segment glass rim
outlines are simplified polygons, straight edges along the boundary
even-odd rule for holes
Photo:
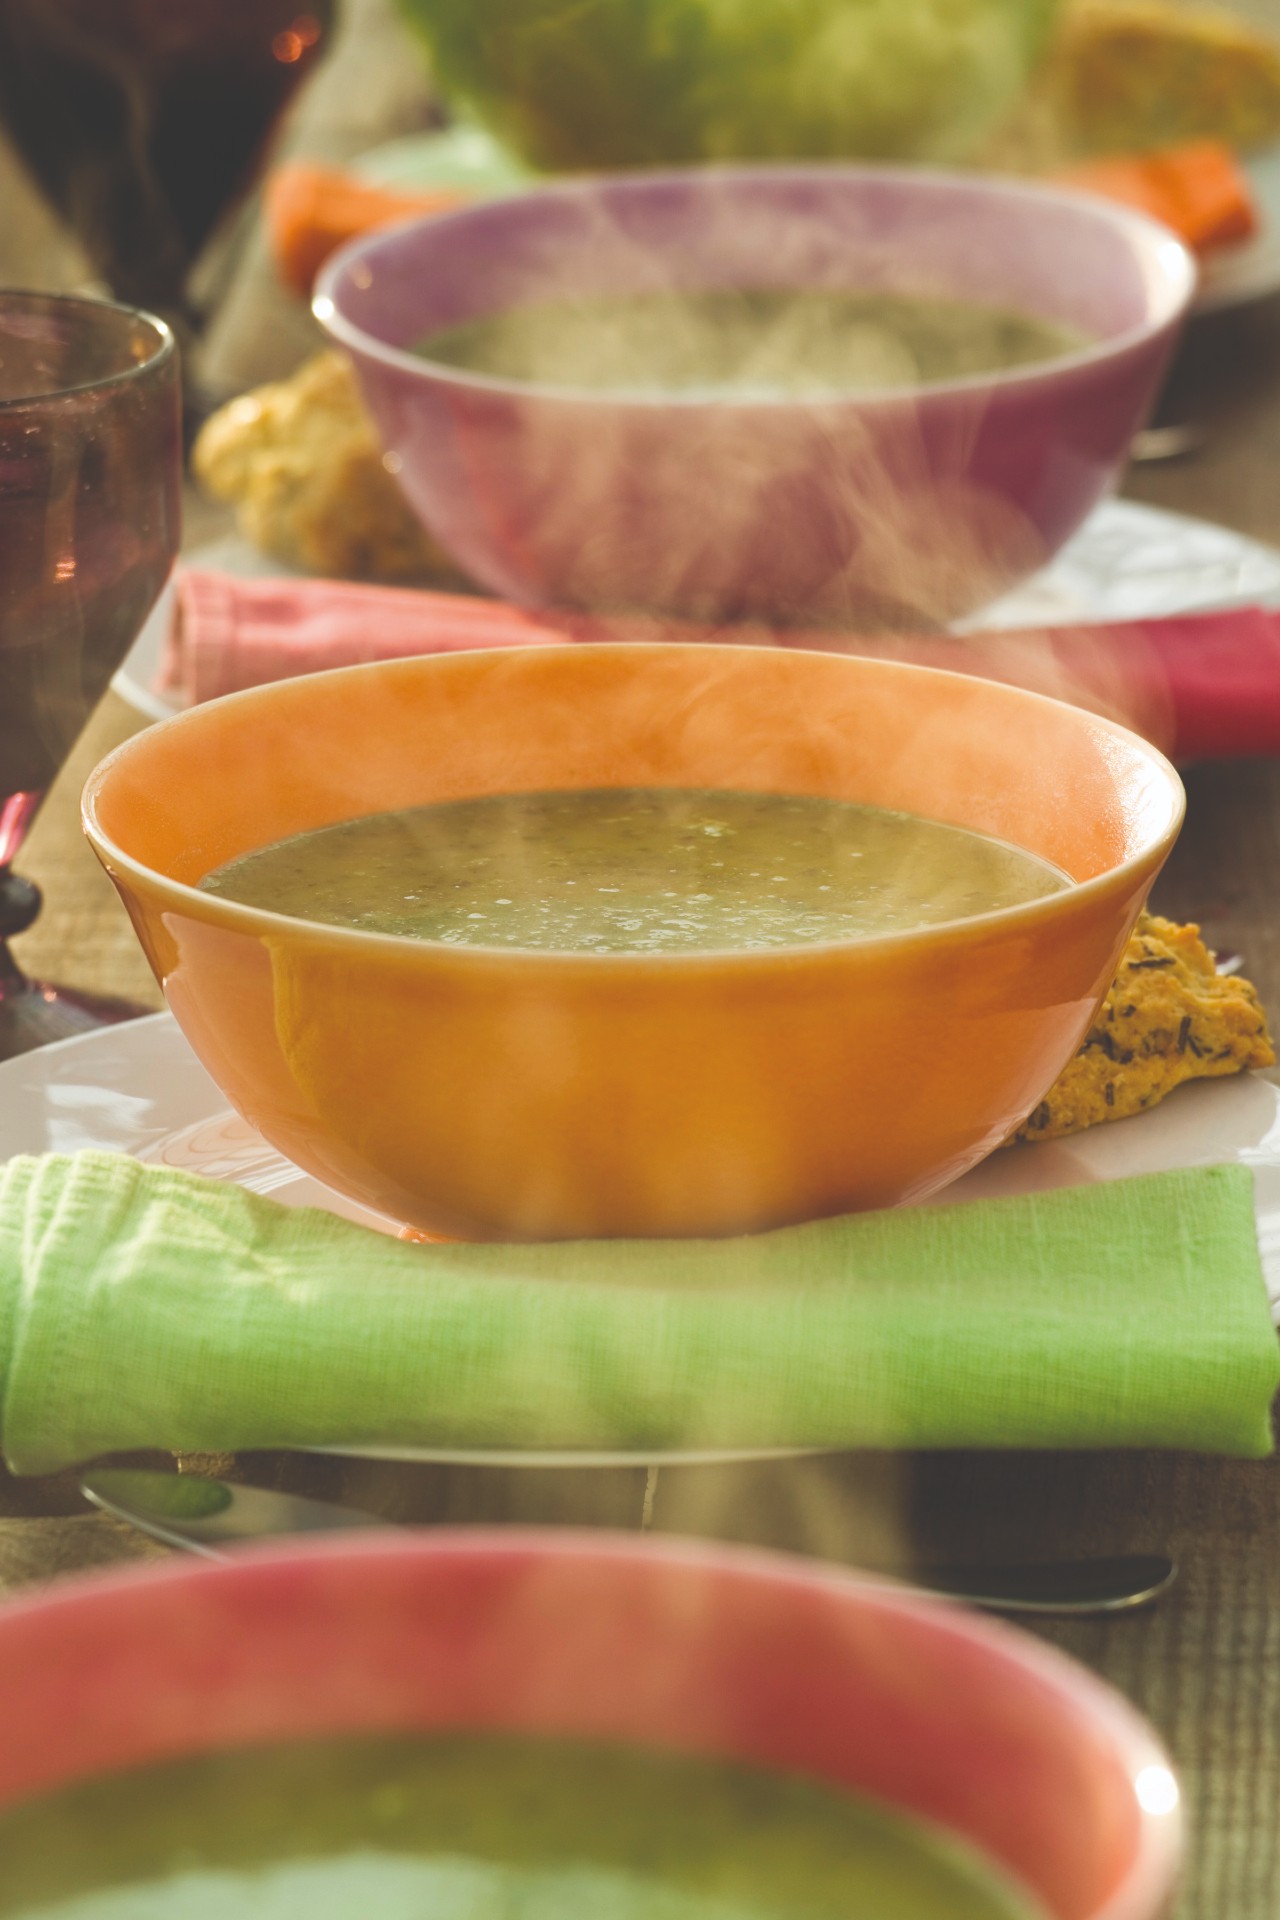
[[[102,311],[134,319],[154,331],[155,349],[143,358],[108,374],[62,386],[51,386],[20,396],[0,399],[0,415],[122,385],[154,373],[176,358],[178,345],[173,330],[165,320],[149,310],[106,297],[0,285],[0,322],[9,303],[29,311],[71,309]]]

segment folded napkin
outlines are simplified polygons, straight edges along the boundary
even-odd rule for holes
[[[997,679],[1074,701],[1134,726],[1179,760],[1280,752],[1280,613],[1257,607],[1146,620],[959,636],[883,637],[725,626],[699,627],[654,619],[615,620],[547,611],[534,613],[478,596],[369,586],[326,580],[247,579],[190,568],[178,576],[174,619],[157,683],[191,703],[291,675],[378,659],[474,648],[627,638],[670,638],[794,645],[908,660]]]
[[[1018,1198],[858,1215],[727,1241],[407,1245],[315,1210],[290,1210],[237,1187],[103,1153],[13,1159],[0,1172],[0,1435],[17,1472],[51,1471],[110,1451],[377,1445],[618,1449],[1159,1446],[1259,1456],[1270,1450],[1268,1411],[1280,1371],[1258,1252],[1249,1172],[1233,1166],[1187,1170]]]
[[[325,579],[304,580],[244,578],[189,567],[176,574],[173,617],[156,681],[157,688],[193,704],[268,682],[325,669],[438,652],[563,642],[567,634],[514,607],[477,596],[364,585]]]
[[[1254,606],[1144,620],[1088,624],[963,637],[972,657],[957,668],[1029,687],[1106,713],[1138,730],[1178,761],[1280,754],[1280,612]],[[943,665],[942,643],[934,643],[932,664]]]
[[[1220,140],[1198,139],[1140,154],[1101,156],[1057,171],[1055,178],[1065,185],[1078,187],[1139,210],[1169,227],[1194,250],[1203,254],[1250,238],[1262,223],[1250,176],[1232,149]]]

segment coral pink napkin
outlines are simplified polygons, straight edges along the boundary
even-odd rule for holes
[[[427,653],[499,646],[545,644],[564,638],[513,607],[474,596],[370,586],[323,579],[305,580],[240,578],[209,570],[185,569],[177,574],[175,613],[156,685],[192,704],[268,682],[330,668]]]
[[[161,688],[190,703],[319,669],[436,652],[612,639],[672,639],[795,645],[909,660],[1027,686],[1106,713],[1133,726],[1181,760],[1280,753],[1280,615],[1258,606],[1150,620],[951,637],[882,637],[732,627],[700,628],[649,619],[608,619],[522,609],[482,597],[319,580],[249,579],[190,568],[178,576],[175,616],[159,678]]]

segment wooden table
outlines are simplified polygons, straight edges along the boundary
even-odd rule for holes
[[[1103,1673],[1153,1718],[1177,1760],[1189,1805],[1193,1855],[1176,1913],[1181,1920],[1272,1920],[1280,1878],[1280,1478],[1274,1464],[1137,1453],[856,1456],[718,1469],[664,1469],[649,1493],[654,1528],[765,1542],[857,1564],[895,1565],[910,1557],[1016,1558],[1146,1548],[1170,1550],[1183,1567],[1179,1585],[1155,1613],[1107,1623],[1047,1624],[1041,1631]],[[1136,499],[1213,519],[1280,544],[1280,304],[1202,327],[1179,369],[1171,404],[1190,409],[1208,431],[1203,449],[1183,464],[1135,470],[1126,489]],[[1200,919],[1212,944],[1240,950],[1270,1006],[1280,1011],[1280,764],[1204,765],[1190,773],[1188,827],[1157,892],[1156,906],[1177,917]],[[244,1455],[232,1469],[264,1481],[346,1496],[391,1517],[432,1522],[489,1518],[639,1526],[647,1492],[643,1471],[558,1472],[386,1466]],[[122,913],[78,835],[76,799],[88,767],[141,723],[115,696],[107,697],[38,820],[21,865],[47,890],[45,914],[20,946],[24,963],[84,986],[160,1002]],[[345,51],[306,98],[291,137],[301,150],[340,158],[388,132],[421,124],[430,108],[423,84],[381,0],[352,0]],[[71,1475],[45,1480],[0,1480],[0,1587],[43,1581],[76,1567],[163,1551],[84,1509]],[[271,284],[259,238],[252,236],[210,342],[205,371],[230,387],[284,370],[309,344],[309,326]],[[193,546],[208,538],[218,519],[198,508],[189,533]]]

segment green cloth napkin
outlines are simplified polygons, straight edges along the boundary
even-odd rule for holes
[[[422,1246],[401,1243],[315,1210],[290,1210],[231,1185],[89,1152],[12,1160],[0,1170],[0,1437],[17,1472],[51,1471],[108,1451],[376,1445],[622,1449],[1164,1446],[1260,1456],[1271,1449],[1268,1412],[1280,1367],[1259,1261],[1249,1172],[1233,1166],[1187,1170],[1018,1198],[843,1217],[738,1240]]]

